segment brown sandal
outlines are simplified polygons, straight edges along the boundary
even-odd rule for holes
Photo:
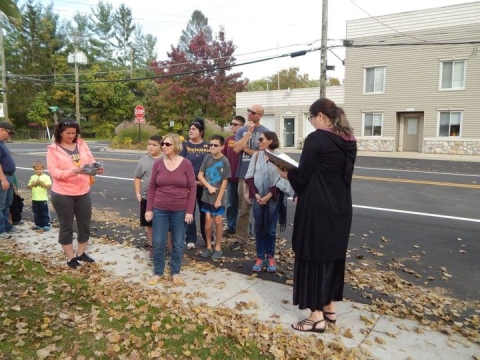
[[[336,323],[336,319],[332,319],[325,315],[336,315],[336,313],[335,312],[331,312],[323,311],[324,317],[325,320],[330,323],[334,324]]]
[[[325,318],[319,321],[314,321],[309,319],[305,319],[301,321],[291,325],[291,327],[295,330],[305,332],[313,332],[324,333],[326,328],[325,326],[322,328],[317,328],[317,324],[324,322],[325,322]],[[309,329],[304,329],[304,326],[311,326],[311,328]]]

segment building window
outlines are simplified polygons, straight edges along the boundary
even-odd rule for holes
[[[441,63],[441,89],[465,89],[465,77],[466,61],[461,60],[459,61],[445,61]]]
[[[381,113],[366,113],[365,112],[364,117],[363,136],[382,136],[383,120],[383,114]]]
[[[439,119],[439,136],[442,137],[457,136],[461,136],[462,112],[458,111],[441,111]]]
[[[365,80],[364,93],[384,93],[385,81],[385,67],[374,67],[370,68],[365,68]]]

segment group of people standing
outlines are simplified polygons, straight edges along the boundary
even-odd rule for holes
[[[259,123],[265,111],[261,105],[253,105],[248,111],[248,123],[242,116],[235,116],[230,124],[234,134],[226,139],[219,135],[210,136],[209,142],[204,141],[205,124],[202,119],[195,119],[189,126],[189,141],[183,142],[178,135],[152,136],[148,144],[148,154],[140,160],[135,173],[134,187],[140,206],[140,223],[147,228],[147,236],[152,246],[154,276],[149,281],[150,286],[157,284],[164,274],[167,239],[171,239],[170,273],[174,282],[179,282],[184,248],[194,249],[198,240],[194,214],[197,206],[200,210],[200,231],[206,246],[201,256],[217,260],[222,257],[221,244],[223,233],[222,219],[226,212],[227,227],[226,234],[235,236],[234,249],[247,245],[252,209],[256,242],[256,258],[251,270],[275,272],[275,242],[277,223],[284,227],[286,219],[286,200],[293,190],[296,207],[291,245],[295,254],[293,303],[301,309],[311,309],[309,317],[292,325],[293,329],[300,331],[325,332],[327,322],[336,323],[335,303],[343,298],[346,254],[352,219],[352,202],[351,185],[357,149],[355,137],[343,110],[329,99],[319,99],[310,106],[308,119],[316,130],[306,137],[298,168],[287,171],[281,170],[268,161],[265,150],[278,154],[279,141],[276,134]],[[82,165],[96,162],[86,143],[79,138],[80,128],[74,120],[64,120],[57,125],[54,135],[54,141],[47,149],[47,166],[53,181],[51,197],[60,225],[58,240],[67,258],[67,265],[75,269],[83,262],[95,262],[85,251],[89,239],[92,208],[90,194],[91,176],[82,172]],[[12,194],[12,176],[15,171],[15,164],[4,142],[14,131],[10,123],[0,121],[0,238],[8,239],[17,230],[8,221],[8,207]],[[35,164],[37,178],[28,186],[46,188],[50,186],[42,176],[43,164]],[[77,251],[73,247],[73,220],[77,222]],[[213,238],[213,223],[217,228]]]

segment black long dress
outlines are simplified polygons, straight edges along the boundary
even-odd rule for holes
[[[298,197],[292,239],[292,246],[295,253],[293,303],[301,309],[321,310],[332,301],[341,301],[343,297],[344,275],[346,254],[352,219],[352,207],[351,184],[357,149],[355,137],[340,136],[328,130],[318,129],[306,137],[298,169],[288,171],[288,178]]]

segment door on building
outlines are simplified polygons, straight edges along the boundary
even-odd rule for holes
[[[294,147],[295,145],[294,141],[295,135],[295,123],[294,118],[284,118],[284,147]]]
[[[420,129],[420,118],[412,118],[406,117],[404,121],[404,128],[403,147],[403,151],[412,151],[417,152],[419,151]]]

